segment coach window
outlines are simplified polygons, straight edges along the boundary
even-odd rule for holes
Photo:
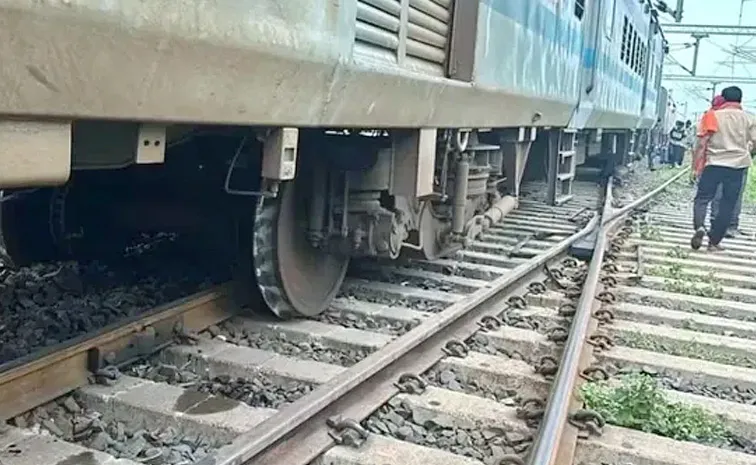
[[[608,39],[612,40],[614,36],[615,19],[616,9],[616,0],[604,0],[605,12],[605,34]]]
[[[580,20],[582,20],[585,12],[585,4],[586,0],[575,0],[574,13],[576,17]]]
[[[629,64],[629,51],[630,53],[629,46],[630,28],[628,18],[624,16],[623,29],[622,43],[621,52],[621,59],[625,64]]]
[[[637,36],[635,30],[631,26],[630,41],[630,55],[628,64],[631,70],[636,71],[637,49],[637,43],[638,45]]]

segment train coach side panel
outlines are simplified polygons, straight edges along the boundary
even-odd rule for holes
[[[658,111],[658,106],[659,94],[661,90],[662,75],[664,58],[664,46],[662,32],[657,32],[652,41],[652,51],[649,73],[649,89],[644,110],[643,119],[643,127],[649,127],[653,126],[660,115]]]
[[[450,80],[426,67],[413,68],[401,63],[384,62],[356,42],[357,11],[367,3],[356,0],[148,0],[0,0],[0,114],[44,117],[142,120],[197,123],[263,125],[388,127],[502,127],[531,125],[534,111],[543,112],[539,125],[561,125],[574,103],[563,99],[544,106],[537,93],[523,93],[516,89]],[[556,78],[543,89],[558,100],[560,93]],[[506,43],[499,43],[495,51],[500,58],[514,52]],[[430,0],[412,0],[411,4],[427,4]],[[435,5],[452,2],[434,0]]]
[[[304,120],[318,120],[333,73],[333,65],[338,59],[338,49],[333,43],[342,22],[340,11],[327,0],[284,2],[277,0],[232,1],[181,0],[117,1],[86,0],[1,0],[0,5],[0,56],[4,57],[0,72],[0,113],[102,118],[147,119],[204,122],[281,121],[296,113]]]
[[[644,70],[640,56],[637,52],[638,47],[646,48],[649,16],[643,12],[642,7],[637,0],[611,0],[605,2],[601,17],[600,45],[598,50],[587,52],[584,57],[583,66],[589,69],[595,66],[597,78],[591,97],[594,103],[594,109],[586,124],[589,128],[632,128],[647,123],[641,110],[641,103],[643,99]],[[646,105],[654,105],[657,91],[653,82],[649,81]],[[638,37],[639,42],[633,45],[633,37]]]
[[[480,5],[476,54],[475,80],[478,85],[502,89],[508,92],[529,96],[537,105],[536,110],[541,114],[556,114],[557,126],[566,126],[578,99],[580,79],[579,71],[583,42],[580,22],[569,7],[551,0],[482,0]]]

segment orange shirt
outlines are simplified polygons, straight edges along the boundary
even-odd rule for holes
[[[709,136],[717,131],[718,125],[715,113],[716,109],[712,107],[704,113],[698,125],[697,132],[697,136],[700,138]],[[694,162],[693,169],[697,176],[701,174],[707,163],[707,158],[706,154],[707,150],[706,143],[700,148],[701,152],[699,156],[696,157],[694,152]]]
[[[700,121],[698,127],[698,131],[697,133],[698,137],[703,137],[717,131],[718,125],[715,113],[715,108],[711,108],[705,112]]]

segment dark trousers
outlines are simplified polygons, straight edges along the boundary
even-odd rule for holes
[[[649,145],[647,149],[647,157],[648,169],[650,170],[654,168],[655,166],[655,162],[654,158],[657,157],[658,148],[657,147],[653,145]]]
[[[617,171],[617,167],[620,155],[619,153],[609,153],[606,158],[604,166],[600,174],[599,185],[603,187],[607,185],[610,178],[616,178]]]
[[[743,179],[747,172],[745,168],[739,169],[717,166],[707,166],[703,171],[698,182],[698,187],[694,203],[694,229],[703,228],[709,204],[715,197],[718,187],[722,187],[722,196],[717,213],[712,222],[712,227],[709,233],[710,244],[718,245],[724,237],[733,214],[739,196],[744,184]]]
[[[659,152],[660,160],[662,164],[669,164],[670,162],[670,146],[668,145],[664,145],[660,147]]]
[[[734,208],[732,216],[728,225],[728,227],[736,230],[739,228],[739,217],[741,213],[744,194],[748,176],[747,173],[743,177],[743,187],[742,187]],[[710,222],[713,223],[713,220],[717,215],[722,196],[722,189],[720,185],[717,189],[715,197],[711,204],[711,209]]]
[[[671,164],[682,165],[684,158],[685,148],[681,146],[670,144],[671,155],[669,160]]]

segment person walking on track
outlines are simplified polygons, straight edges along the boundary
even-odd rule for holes
[[[685,138],[686,150],[692,152],[696,141],[696,135],[697,131],[693,126],[692,120],[687,120],[685,124],[686,140]]]
[[[653,159],[660,157],[661,147],[661,134],[663,130],[662,118],[658,118],[648,133],[648,140],[646,152],[647,156],[648,170],[655,171],[655,160]]]
[[[739,221],[742,208],[742,204],[748,177],[747,170],[746,168],[746,173],[743,177],[743,183],[727,228],[725,235],[728,238],[733,238],[740,234],[741,234]],[[720,186],[717,190],[715,197],[711,204],[710,222],[713,226],[713,222],[718,213],[722,199],[722,187]]]
[[[671,130],[669,135],[671,152],[670,157],[670,164],[673,165],[682,166],[684,158],[686,143],[686,132],[682,121],[677,121],[675,127]]]
[[[705,152],[705,147],[701,145],[697,144],[697,138],[695,139],[693,146],[691,161],[691,176],[690,181],[692,186],[698,181],[705,166],[706,157]],[[711,102],[711,107],[703,114],[701,119],[698,123],[696,130],[696,137],[703,137],[706,135],[706,131],[703,129],[705,124],[709,119],[714,118],[714,112],[722,106],[725,102],[724,98],[720,95],[716,95]],[[721,196],[721,187],[717,191],[717,195]],[[697,155],[698,152],[701,156]]]
[[[703,128],[707,125],[711,118],[715,118],[714,112],[720,108],[725,102],[724,98],[719,94],[712,100],[711,107],[703,116],[698,126],[697,135],[701,137],[705,136],[706,132]],[[739,225],[739,217],[742,206],[742,200],[745,189],[743,187],[736,203],[732,218],[729,224],[725,237],[734,237],[738,231]],[[699,178],[705,166],[706,157],[705,154],[705,147],[700,147],[701,156],[694,156],[693,159],[692,175],[695,180]],[[717,216],[722,195],[722,185],[718,185],[715,196],[711,204],[711,212],[709,217],[710,229],[713,227],[714,218]],[[748,177],[744,176],[744,183]]]
[[[722,90],[722,96],[725,102],[717,109],[706,114],[702,120],[694,156],[693,166],[700,164],[700,157],[704,157],[703,168],[699,181],[693,209],[693,224],[695,231],[691,240],[691,246],[695,251],[700,248],[706,235],[704,224],[708,207],[715,195],[718,187],[722,187],[722,198],[710,231],[708,250],[713,251],[723,250],[720,242],[724,238],[738,199],[744,186],[744,178],[751,163],[749,146],[756,141],[756,119],[742,109],[742,90],[734,86]]]
[[[721,95],[717,95],[712,100],[710,109],[705,112],[698,125],[697,132],[697,137],[702,138],[707,136],[707,127],[711,127],[716,125],[715,116],[715,111],[719,109],[726,103],[724,99]],[[699,178],[706,164],[706,149],[705,144],[699,144],[694,144],[692,161],[692,171],[697,180]]]

